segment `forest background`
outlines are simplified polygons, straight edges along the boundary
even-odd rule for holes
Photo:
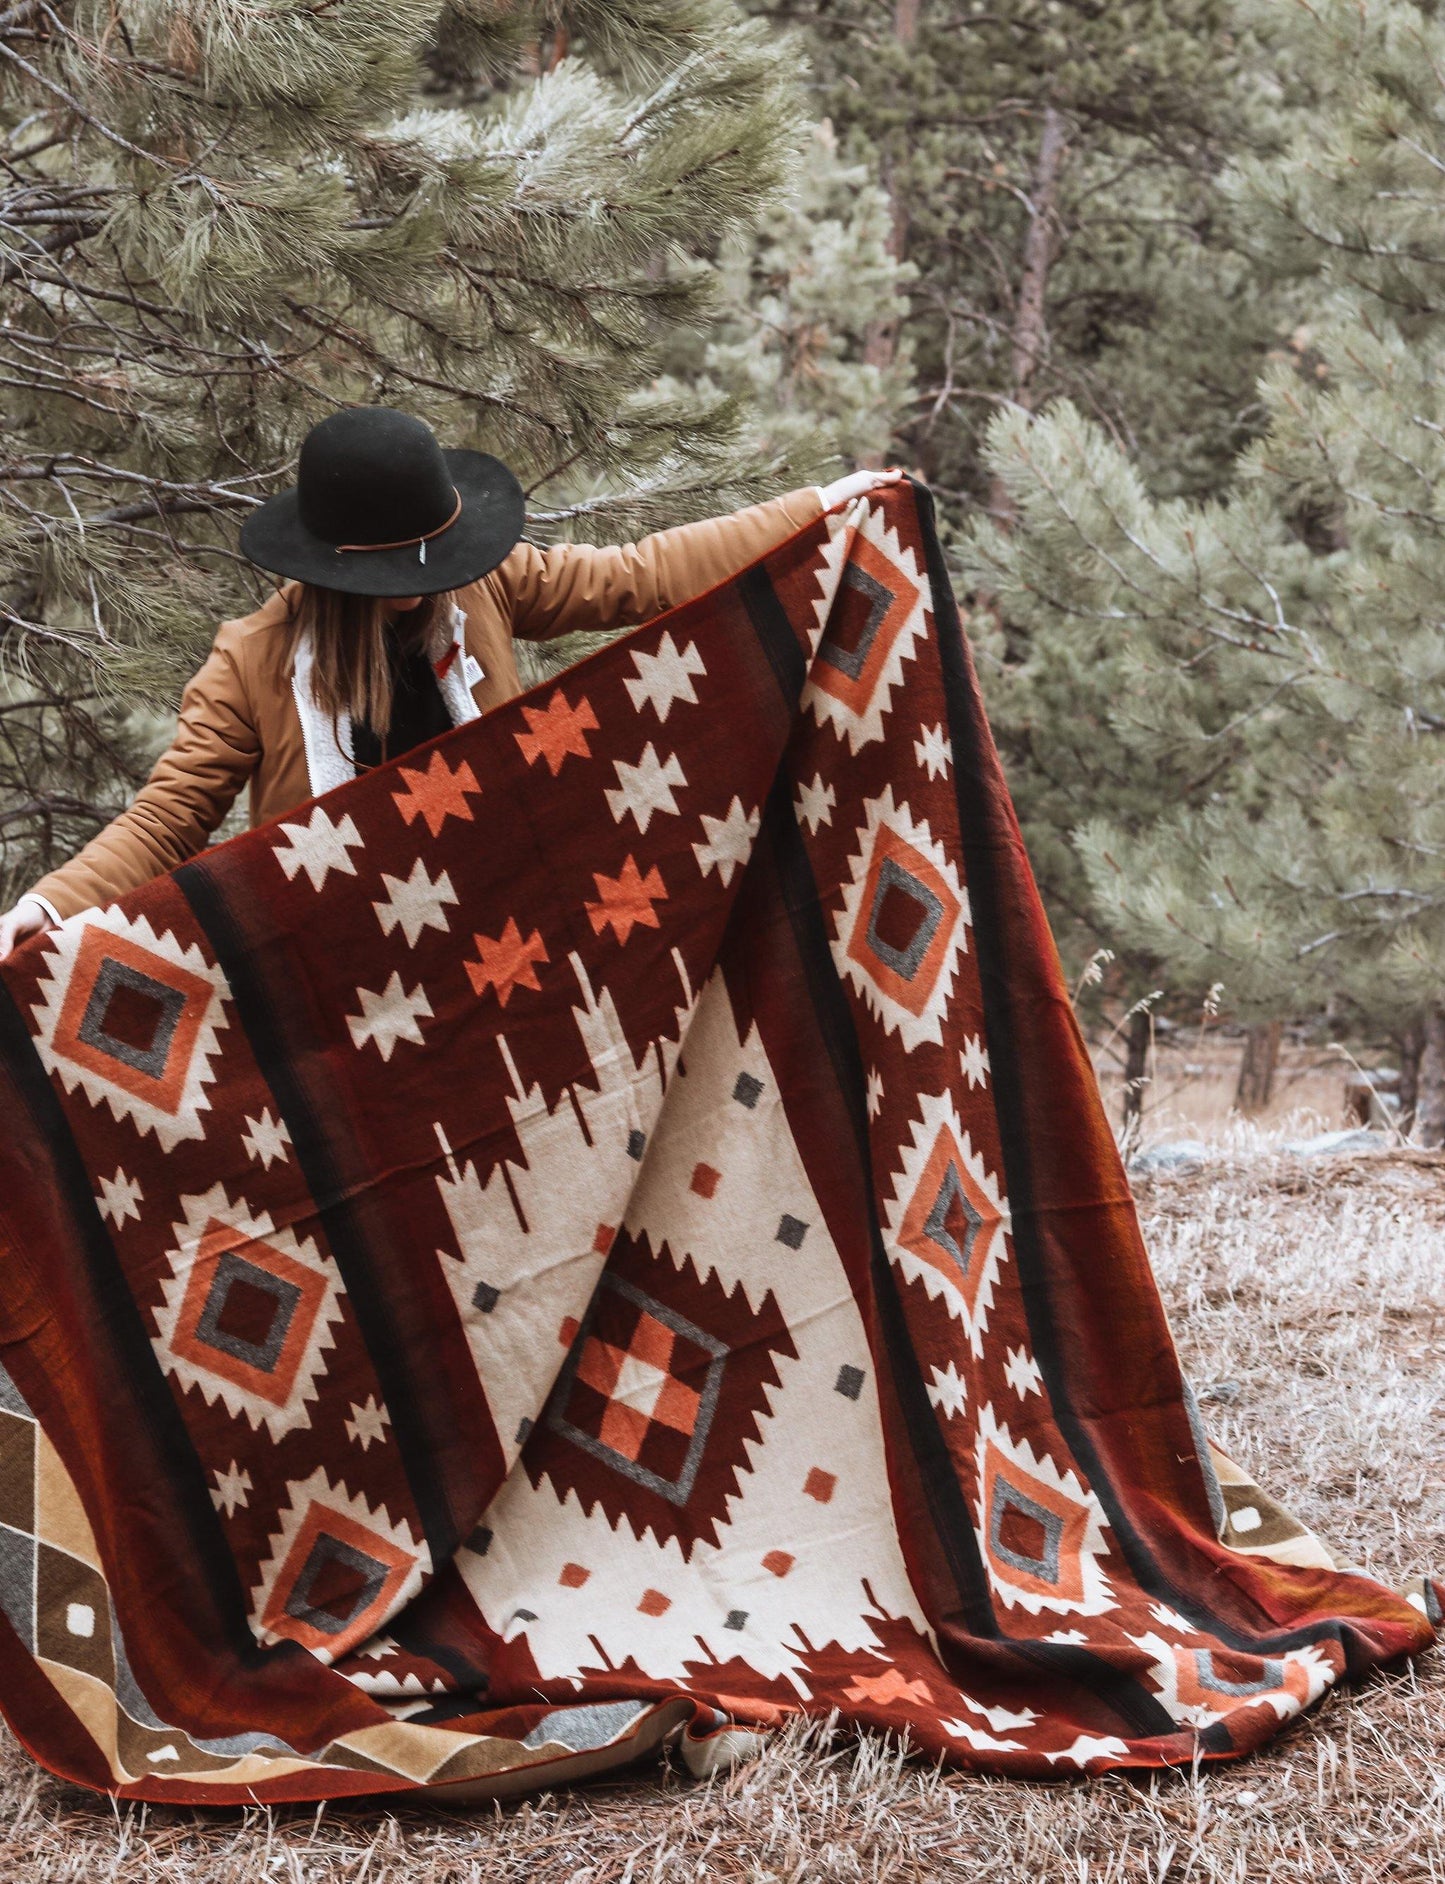
[[[537,536],[614,540],[866,463],[902,462],[932,485],[1011,785],[1082,1020],[1121,1065],[1125,1128],[1137,1130],[1159,1028],[1236,1028],[1241,1109],[1265,1104],[1283,1030],[1394,1064],[1393,1122],[1430,1147],[1445,1142],[1445,811],[1436,782],[1445,723],[1445,23],[1409,0],[1006,0],[448,0],[0,0],[0,893],[7,901],[115,813],[143,777],[218,620],[258,601],[265,583],[233,548],[244,511],[289,479],[305,428],[344,402],[397,403],[518,467]]]

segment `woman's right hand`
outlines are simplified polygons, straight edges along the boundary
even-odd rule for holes
[[[49,930],[55,926],[49,913],[38,900],[25,894],[0,920],[0,960],[4,960],[23,941],[33,935]]]

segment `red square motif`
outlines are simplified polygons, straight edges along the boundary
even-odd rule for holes
[[[808,1472],[803,1489],[806,1495],[825,1505],[831,1500],[836,1486],[836,1476],[819,1468],[815,1467]]]

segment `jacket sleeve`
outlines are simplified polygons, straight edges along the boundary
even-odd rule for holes
[[[105,904],[185,861],[203,848],[250,777],[261,753],[239,665],[224,626],[207,660],[185,688],[173,740],[131,805],[107,825],[70,861],[45,877],[32,889],[64,920],[87,907]]]
[[[521,544],[488,580],[499,586],[499,600],[516,636],[533,639],[644,622],[720,583],[822,514],[821,493],[810,487],[729,515],[679,526],[627,545],[608,547],[565,544],[546,549]]]

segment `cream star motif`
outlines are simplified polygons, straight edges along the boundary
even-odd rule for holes
[[[384,1634],[378,1634],[356,1649],[354,1653],[359,1658],[371,1660],[382,1659],[399,1653],[399,1646],[391,1636]]]
[[[965,1382],[958,1372],[952,1358],[944,1369],[932,1368],[932,1383],[925,1387],[930,1403],[944,1412],[945,1416],[950,1418],[963,1411],[967,1399]]]
[[[630,812],[640,831],[646,832],[655,811],[676,814],[678,809],[673,788],[686,785],[686,777],[674,753],[664,761],[660,760],[653,744],[649,742],[635,765],[618,760],[614,762],[619,787],[608,789],[605,794],[614,819],[619,822]]]
[[[1000,1706],[990,1706],[977,1701],[964,1692],[960,1697],[967,1709],[985,1720],[990,1727],[999,1732],[1017,1728],[1027,1728],[1035,1724],[1039,1718],[1038,1711],[1028,1707],[1019,1710],[1015,1710]]]
[[[951,743],[940,724],[922,729],[921,737],[914,742],[914,751],[918,764],[925,768],[930,779],[946,776],[952,761]]]
[[[1201,1633],[1193,1625],[1166,1604],[1161,1602],[1153,1605],[1149,1612],[1152,1619],[1160,1626],[1182,1635]]]
[[[384,1406],[378,1404],[373,1395],[368,1395],[364,1405],[351,1404],[351,1418],[346,1420],[345,1426],[348,1436],[362,1446],[363,1451],[368,1450],[372,1441],[383,1442],[386,1437],[386,1428],[390,1423],[389,1413]]]
[[[259,1118],[246,1117],[247,1132],[242,1138],[243,1146],[252,1160],[261,1162],[268,1171],[273,1161],[286,1161],[291,1138],[285,1122],[273,1120],[268,1108],[264,1108]]]
[[[1049,1633],[1044,1640],[1062,1645],[1082,1645],[1088,1641],[1087,1633],[1075,1627],[1067,1630],[1056,1630]]]
[[[359,1050],[369,1042],[375,1046],[384,1061],[388,1062],[398,1041],[403,1040],[421,1045],[423,1037],[418,1022],[433,1013],[424,989],[420,986],[408,993],[403,986],[399,973],[393,972],[384,990],[380,994],[360,988],[356,990],[362,1014],[345,1017],[354,1043]]]
[[[423,929],[429,927],[446,932],[450,925],[443,906],[457,904],[458,899],[446,871],[442,870],[434,881],[430,876],[422,860],[418,856],[408,879],[401,879],[383,872],[381,879],[388,900],[372,902],[384,934],[390,936],[399,925],[409,947],[414,947]]]
[[[1019,1750],[1024,1743],[1013,1740],[1002,1740],[994,1737],[1011,1729],[1032,1727],[1039,1717],[1035,1710],[1027,1708],[1017,1711],[1002,1707],[991,1707],[978,1702],[965,1693],[959,1696],[967,1709],[987,1723],[988,1731],[962,1719],[947,1720],[942,1723],[944,1730],[954,1737],[979,1750]]]
[[[223,1472],[218,1468],[214,1469],[212,1475],[216,1483],[211,1490],[211,1497],[216,1508],[230,1517],[238,1507],[246,1507],[249,1501],[247,1495],[253,1487],[253,1482],[248,1472],[233,1459],[227,1471]]]
[[[740,798],[734,796],[725,817],[720,819],[701,813],[701,822],[707,839],[706,843],[694,843],[693,849],[702,873],[706,877],[715,867],[724,886],[728,885],[737,866],[748,861],[760,824],[760,810],[745,812]]]
[[[695,705],[698,698],[691,681],[707,673],[705,664],[694,642],[679,652],[670,631],[664,631],[655,654],[637,652],[632,655],[638,676],[624,682],[635,708],[640,712],[645,701],[652,705],[660,721],[665,721],[675,700]]]
[[[820,826],[826,824],[831,825],[831,813],[837,802],[833,785],[824,782],[820,774],[816,774],[812,785],[800,784],[795,809],[798,822],[807,824],[811,834],[815,834]]]
[[[101,1178],[97,1201],[102,1218],[111,1221],[118,1230],[128,1218],[140,1219],[138,1204],[144,1198],[140,1183],[127,1176],[119,1166],[113,1179]]]
[[[1097,1736],[1081,1733],[1069,1748],[1056,1752],[1046,1753],[1044,1757],[1052,1763],[1070,1761],[1083,1765],[1096,1758],[1120,1758],[1128,1755],[1128,1746],[1123,1740],[1113,1736]]]
[[[1005,1379],[1022,1400],[1032,1393],[1042,1394],[1043,1376],[1037,1362],[1021,1347],[1009,1350],[1004,1372]]]
[[[884,1093],[884,1084],[881,1076],[875,1068],[870,1068],[867,1077],[867,1092],[866,1099],[868,1118],[873,1119],[877,1118],[881,1110]]]
[[[986,1083],[990,1067],[989,1056],[978,1035],[965,1037],[964,1046],[960,1053],[961,1068],[971,1090]]]
[[[348,850],[363,846],[364,842],[350,813],[335,823],[319,803],[306,823],[283,823],[279,829],[290,841],[288,846],[274,846],[274,853],[289,881],[304,869],[314,889],[320,891],[331,870],[354,876],[358,873]]]
[[[1025,1743],[1011,1739],[1000,1739],[984,1729],[961,1719],[950,1719],[941,1721],[942,1729],[953,1738],[961,1740],[971,1748],[981,1751],[1004,1750],[1022,1750]]]

